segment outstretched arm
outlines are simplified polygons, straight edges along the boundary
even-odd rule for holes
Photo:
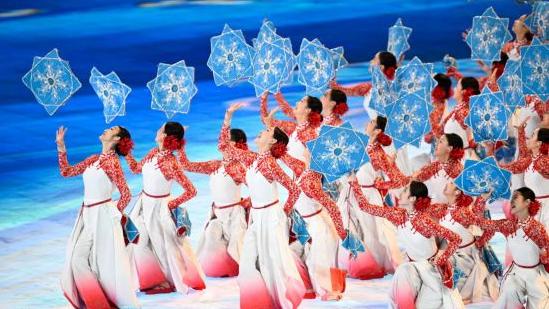
[[[183,169],[190,172],[204,174],[208,175],[214,173],[221,165],[221,160],[212,160],[201,162],[192,162],[188,160],[186,153],[185,148],[183,148],[177,152],[179,152],[179,163]]]
[[[195,197],[197,193],[196,189],[190,180],[186,177],[182,171],[182,167],[178,164],[177,160],[174,155],[166,156],[165,161],[161,163],[161,167],[163,172],[167,179],[173,179],[179,183],[184,190],[182,194],[168,203],[168,208],[173,209]]]
[[[357,181],[353,179],[350,183],[352,189],[360,208],[364,211],[372,215],[385,218],[390,221],[397,226],[402,225],[406,222],[407,218],[406,212],[404,209],[396,207],[389,207],[373,205],[369,203],[369,202],[363,194],[361,189]]]
[[[273,157],[267,157],[265,162],[261,162],[264,164],[258,164],[258,168],[260,168],[262,174],[270,181],[274,181],[279,183],[283,186],[288,190],[288,197],[286,202],[284,206],[284,210],[288,215],[293,208],[301,192],[297,185],[281,168]]]
[[[374,143],[367,146],[367,152],[370,157],[372,165],[375,170],[382,171],[389,177],[389,181],[376,181],[375,186],[378,189],[391,189],[398,188],[402,187],[406,185],[410,182],[410,177],[404,175],[398,168],[395,162],[389,159],[379,143]]]
[[[138,174],[142,172],[142,168],[145,163],[146,162],[152,158],[157,152],[158,154],[158,148],[155,147],[155,148],[150,151],[149,152],[141,161],[137,162],[133,156],[132,152],[125,156],[125,158],[128,163],[130,169],[134,174]]]
[[[330,83],[330,88],[333,89],[342,91],[348,96],[365,96],[371,91],[372,85],[370,82],[365,82],[354,85],[349,87],[345,87],[341,85],[334,81]]]
[[[232,119],[233,113],[237,110],[242,107],[242,104],[237,103],[230,106],[226,112],[224,122],[220,134],[218,147],[220,151],[226,155],[229,160],[234,160],[239,161],[247,168],[251,166],[257,157],[257,154],[251,151],[247,150],[240,149],[230,144],[230,127]]]
[[[278,104],[278,105],[284,114],[288,117],[295,120],[296,118],[293,108],[291,106],[285,98],[281,92],[279,92],[275,94],[275,98]]]
[[[58,161],[60,172],[63,177],[71,177],[79,175],[83,173],[87,167],[96,161],[100,157],[96,155],[91,156],[87,158],[83,161],[73,166],[70,165],[67,158],[67,154],[65,145],[64,141],[64,137],[67,129],[62,126],[56,131],[56,139],[58,155]]]
[[[273,119],[273,114],[276,109],[270,113],[268,112],[267,101],[268,97],[268,93],[264,93],[260,99],[260,113],[262,122],[268,127],[274,126],[279,128],[284,131],[287,135],[291,135],[298,125],[294,121],[289,121],[277,120]]]

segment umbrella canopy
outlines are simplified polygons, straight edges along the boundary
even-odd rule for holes
[[[472,160],[465,160],[464,169],[455,180],[455,185],[466,194],[473,196],[478,196],[484,193],[492,191],[491,200],[495,200],[499,198],[508,199],[511,197],[510,186],[511,172],[499,168],[494,157],[490,156],[480,161]]]
[[[387,51],[391,52],[398,60],[401,56],[401,55],[410,49],[410,46],[408,42],[408,39],[412,31],[412,28],[407,27],[403,25],[402,21],[399,17],[394,25],[389,28],[388,34],[388,38]]]
[[[53,49],[43,57],[34,57],[31,69],[23,76],[22,80],[26,87],[30,89],[33,94],[40,105],[44,107],[51,117],[61,106],[65,104],[72,95],[80,89],[82,85],[72,71],[67,61],[60,58],[57,49]]]
[[[151,109],[156,110],[163,111],[166,115],[168,119],[172,118],[176,113],[188,113],[191,100],[197,92],[197,88],[194,83],[194,67],[187,67],[184,61],[180,61],[172,65],[161,63],[158,66],[157,76],[146,84],[151,93],[152,98],[151,103]]]
[[[215,84],[218,86],[222,85],[233,86],[240,81],[250,78],[253,74],[253,69],[252,64],[254,51],[252,47],[246,43],[244,36],[241,30],[233,30],[226,24],[221,34],[210,39],[211,51],[206,65],[212,70]]]
[[[475,16],[473,19],[472,29],[468,33],[466,37],[466,42],[471,49],[471,59],[489,62],[500,60],[500,56],[501,50],[504,44],[513,38],[508,30],[509,18],[501,18],[497,15],[492,7],[490,7],[480,16]]]
[[[103,112],[106,123],[110,123],[115,118],[119,116],[125,116],[125,106],[127,97],[131,91],[130,87],[123,83],[115,72],[104,75],[97,69],[94,66],[91,71],[91,75],[89,81],[92,87],[103,104],[104,108]]]
[[[525,95],[537,95],[545,102],[549,96],[549,44],[542,44],[536,37],[529,46],[524,46],[520,48],[521,59],[520,60],[520,71],[522,83],[522,90]]]
[[[464,122],[472,129],[475,142],[491,141],[506,140],[508,137],[507,130],[507,126],[511,113],[508,107],[504,102],[504,96],[502,91],[493,92],[487,87],[484,88],[481,94],[471,97],[470,102],[470,111]]]
[[[531,32],[535,34],[544,41],[549,40],[549,2],[545,1],[537,1],[533,3],[532,13],[526,18],[525,23],[528,28],[529,28]]]
[[[365,163],[370,160],[366,152],[366,147],[368,142],[368,138],[365,134],[355,131],[349,123],[345,123],[339,127],[327,126],[322,126],[318,138],[312,140],[306,143],[306,145],[311,154],[311,163],[310,168],[322,174],[328,182],[332,182],[349,172],[356,170]]]
[[[398,97],[393,84],[385,75],[378,66],[371,67],[372,73],[372,80],[371,99],[369,103],[368,108],[372,109],[381,115],[386,116],[388,112],[387,107],[396,101]]]
[[[434,65],[431,63],[424,63],[417,57],[415,57],[405,65],[398,68],[396,72],[394,83],[394,87],[398,97],[401,97],[408,94],[416,94],[423,98],[430,103],[431,101],[431,93],[437,82],[432,78]]]
[[[395,103],[390,106],[390,111],[387,116],[388,120],[386,130],[387,134],[391,136],[397,149],[406,144],[410,144],[419,147],[421,141],[424,135],[431,131],[429,119],[429,115],[433,109],[431,104],[422,97],[416,94],[408,94],[399,98]]]
[[[516,61],[508,60],[505,66],[505,69],[503,73],[497,81],[499,88],[503,93],[504,98],[510,112],[513,113],[517,106],[524,106],[524,95],[522,89],[522,83],[520,75],[520,62]]]

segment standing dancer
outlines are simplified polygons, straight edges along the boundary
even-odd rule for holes
[[[451,86],[451,79],[446,75],[442,73],[439,73],[434,76],[434,78],[437,82],[437,84],[431,93],[432,101],[434,108],[429,116],[429,120],[431,125],[431,131],[425,136],[425,140],[427,143],[434,144],[435,139],[439,139],[443,135],[443,131],[442,120],[444,115],[446,111],[447,100],[452,97],[453,93]]]
[[[305,288],[288,243],[288,221],[287,217],[299,196],[300,191],[296,184],[285,174],[276,161],[286,153],[288,138],[284,131],[277,127],[266,128],[256,139],[259,153],[244,150],[234,147],[230,142],[230,126],[233,113],[240,108],[242,104],[234,104],[227,110],[221,134],[220,150],[225,153],[230,160],[240,160],[246,169],[246,181],[250,192],[251,204],[250,222],[244,238],[244,242],[240,259],[238,281],[240,289],[240,308],[297,308],[301,302],[305,293]],[[282,185],[290,192],[284,207],[279,203],[278,192],[278,184]]]
[[[209,175],[210,194],[213,200],[207,222],[198,244],[197,255],[205,274],[210,277],[238,276],[238,263],[241,255],[243,238],[247,227],[245,207],[249,199],[241,199],[241,188],[245,181],[246,170],[238,160],[229,160],[227,155],[222,151],[223,160],[212,160],[204,162],[190,162],[184,150],[179,152],[181,166],[187,171]],[[244,131],[235,128],[230,130],[230,142],[234,147],[244,150],[248,150],[247,139]],[[221,142],[221,134],[218,141]]]
[[[409,260],[399,265],[394,274],[390,295],[392,308],[465,308],[457,289],[453,289],[452,267],[449,260],[459,246],[460,238],[457,234],[439,225],[433,217],[427,186],[420,182],[412,181],[401,193],[398,206],[394,207],[372,205],[362,193],[360,186],[355,178],[351,177],[351,186],[361,209],[373,215],[383,217],[387,219],[397,226],[399,232],[399,236],[405,244],[405,250]],[[437,236],[447,241],[447,248],[439,251],[436,240]]]
[[[502,233],[507,238],[507,242],[513,261],[504,274],[500,296],[494,308],[500,309],[521,308],[533,309],[544,308],[549,308],[549,239],[548,232],[544,225],[535,219],[541,203],[536,200],[535,193],[526,186],[515,191],[511,200],[513,219],[486,220],[482,227]]]
[[[102,154],[94,155],[73,166],[68,163],[64,137],[67,129],[61,127],[57,130],[56,139],[61,176],[68,177],[82,175],[84,186],[84,197],[81,210],[69,240],[66,255],[66,260],[61,280],[61,285],[65,296],[74,308],[109,308],[113,305],[123,308],[139,308],[140,305],[135,294],[136,287],[132,284],[133,280],[130,263],[120,222],[123,218],[122,212],[132,198],[117,155],[125,156],[131,149],[133,145],[129,131],[122,127],[116,126],[104,131],[99,138],[102,145]],[[120,193],[120,200],[116,203],[111,200],[115,185]]]
[[[189,288],[200,290],[205,289],[204,275],[188,240],[184,235],[178,235],[176,227],[171,211],[196,196],[196,189],[183,173],[173,152],[182,148],[183,144],[184,128],[179,122],[167,122],[158,129],[155,140],[157,145],[138,163],[130,153],[126,158],[133,173],[143,175],[143,189],[130,215],[141,231],[141,239],[138,245],[134,246],[134,260],[139,279],[141,290],[155,293],[176,291],[185,294]],[[184,193],[175,198],[171,196],[171,188],[174,180],[184,189]]]

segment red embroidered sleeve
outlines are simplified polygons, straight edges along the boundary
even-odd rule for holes
[[[549,179],[549,156],[547,155],[540,155],[534,162],[534,169],[544,177],[544,178]]]
[[[219,143],[218,147],[220,151],[224,153],[228,158],[230,160],[241,162],[244,166],[246,168],[250,167],[253,163],[257,157],[257,153],[255,153],[249,150],[243,150],[235,147],[230,144],[230,127],[225,125],[222,126]]]
[[[536,245],[541,249],[545,249],[549,254],[549,236],[543,224],[531,217],[528,220],[528,224],[524,225],[523,229],[525,233],[529,238],[533,240]],[[549,262],[547,259],[544,263],[545,264]]]
[[[515,233],[518,228],[517,220],[503,219],[494,220],[484,219],[479,219],[478,225],[483,229],[488,230],[492,230],[500,233],[507,237],[508,236]]]
[[[447,261],[449,257],[453,255],[458,248],[461,242],[461,239],[458,234],[457,234],[435,222],[428,212],[424,212],[416,215],[411,221],[413,228],[427,238],[435,236],[436,237],[442,238],[447,240],[447,246],[445,250],[438,257],[436,261],[437,265],[441,265]]]
[[[225,171],[233,180],[236,184],[241,184],[246,183],[245,177],[246,173],[246,169],[244,167],[240,162],[236,161],[230,161],[226,163],[224,163],[224,167]]]
[[[441,124],[442,119],[445,109],[445,102],[433,102],[434,104],[434,109],[429,116],[431,126],[433,134],[438,138],[439,137],[443,134],[443,128]]]
[[[390,221],[394,224],[398,226],[405,224],[407,220],[407,215],[405,210],[401,208],[395,207],[375,206],[377,205],[370,204],[366,198],[363,194],[358,182],[352,181],[350,184],[353,191],[355,197],[362,211],[366,212],[372,215],[385,218]]]
[[[190,172],[210,175],[221,167],[221,160],[212,160],[201,162],[192,162],[188,160],[185,149],[181,149],[178,153],[179,153],[179,161],[183,169]]]
[[[526,142],[526,135],[525,131],[526,123],[518,128],[518,145],[519,157],[528,155],[530,152],[527,147]]]
[[[124,157],[126,160],[132,173],[136,174],[140,174],[142,171],[142,166],[148,161],[155,155],[158,153],[158,148],[154,147],[156,148],[151,149],[143,159],[139,162],[136,161],[132,153],[130,153]]]
[[[457,121],[464,130],[467,129],[468,126],[465,124],[465,120],[469,113],[469,106],[468,104],[464,104],[457,108],[457,109],[455,112],[454,117],[456,121]]]
[[[339,90],[344,92],[347,96],[366,96],[370,91],[373,85],[369,82],[360,83],[356,85],[348,87],[341,86],[340,84],[334,82],[330,85],[331,89]]]
[[[417,180],[423,182],[429,179],[438,173],[442,168],[442,164],[438,161],[434,161],[434,162],[429,163],[422,167],[417,173]]]
[[[447,175],[451,178],[455,178],[459,176],[463,169],[463,166],[460,161],[452,160],[454,159],[449,159],[447,163],[442,165]]]
[[[293,109],[291,106],[288,102],[284,97],[280,91],[279,93],[275,94],[275,98],[279,106],[284,114],[288,117],[294,120],[296,119],[296,117]]]
[[[527,95],[525,98],[527,106],[531,106],[542,120],[543,116],[543,115],[547,109],[548,102],[543,102],[538,96],[532,95]]]
[[[168,207],[172,209],[188,201],[196,196],[197,192],[194,186],[190,180],[186,177],[182,171],[182,167],[178,163],[176,157],[172,154],[167,154],[158,158],[158,165],[164,176],[169,180],[174,180],[178,182],[184,190],[182,194],[168,203]]]
[[[83,161],[73,166],[70,165],[68,161],[66,152],[58,152],[58,161],[60,169],[60,172],[63,177],[71,177],[79,175],[83,173],[87,167],[94,163],[99,157],[98,155],[94,155],[87,158]]]
[[[518,174],[523,173],[527,169],[530,164],[532,160],[531,154],[528,153],[527,155],[520,157],[516,160],[512,162],[508,163],[499,163],[500,167],[509,171],[514,174]]]
[[[404,175],[398,168],[395,162],[388,159],[385,153],[380,144],[376,143],[367,146],[367,152],[370,158],[371,163],[375,170],[382,171],[389,177],[389,181],[376,181],[374,186],[378,189],[391,189],[403,187],[407,185],[410,181],[410,177]]]
[[[306,164],[302,161],[293,157],[286,153],[280,158],[291,170],[292,170],[295,175],[296,179],[297,178],[302,174],[306,167]]]
[[[316,129],[311,126],[307,123],[307,125],[302,128],[301,129],[298,125],[297,131],[298,129],[297,135],[298,139],[304,144],[309,141],[318,137],[318,133]]]
[[[272,119],[272,121],[271,125],[279,128],[285,132],[286,134],[291,135],[296,128],[297,124],[296,123],[292,121],[288,121],[278,120]],[[260,106],[260,113],[262,122],[265,124],[265,120],[268,116],[268,114],[267,97],[261,99]]]
[[[429,211],[434,219],[439,220],[441,220],[446,214],[448,210],[448,205],[444,203],[434,203],[430,205]]]
[[[322,175],[315,172],[311,170],[307,170],[303,175],[300,180],[299,185],[301,189],[308,197],[313,199],[321,204],[328,212],[334,224],[338,234],[341,239],[345,239],[346,235],[347,234],[345,230],[340,212],[335,202],[331,199],[329,195],[324,192],[322,186]]]
[[[120,194],[120,198],[117,204],[117,208],[122,212],[129,203],[131,199],[131,193],[128,186],[123,172],[120,163],[119,159],[115,154],[104,157],[100,160],[100,165],[103,170],[107,175],[111,181],[115,184]]]
[[[284,206],[284,211],[289,214],[298,198],[301,191],[295,183],[291,179],[282,169],[277,163],[275,159],[269,156],[270,157],[266,157],[264,162],[258,162],[258,168],[263,175],[270,181],[275,181],[279,183],[283,186],[288,190],[288,197]]]

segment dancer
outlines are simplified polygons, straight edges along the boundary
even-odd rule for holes
[[[429,210],[432,206],[426,185],[420,182],[413,181],[400,193],[399,206],[393,207],[372,205],[363,194],[356,178],[351,177],[351,186],[361,209],[373,215],[386,218],[398,227],[400,237],[405,245],[405,251],[409,260],[399,265],[394,274],[390,295],[392,307],[399,308],[465,308],[458,291],[453,288],[452,267],[449,260],[459,246],[460,240],[459,235],[439,225],[433,217]],[[439,251],[436,241],[437,237],[447,240],[447,248]]]
[[[501,233],[506,237],[512,258],[512,263],[506,271],[502,283],[501,294],[494,308],[502,309],[517,308],[537,309],[538,308],[549,308],[549,239],[548,232],[542,223],[535,219],[536,214],[541,206],[534,193],[529,187],[523,187],[514,192],[511,200],[513,219],[485,220],[481,228],[491,229]],[[483,199],[487,199],[488,194]]]
[[[61,280],[61,285],[65,296],[74,308],[109,308],[113,305],[122,308],[139,308],[140,305],[135,294],[136,287],[133,283],[132,272],[121,226],[122,215],[131,198],[119,160],[118,155],[126,156],[133,146],[130,134],[126,128],[115,126],[104,131],[99,138],[102,145],[101,155],[93,155],[72,167],[68,162],[64,139],[67,129],[61,127],[57,130],[56,139],[61,176],[68,177],[82,175],[84,186],[84,197],[81,209],[70,237],[66,253],[66,260]],[[120,193],[120,200],[116,203],[111,199],[114,184]]]
[[[434,108],[429,116],[429,120],[431,127],[431,131],[425,136],[425,140],[427,143],[434,144],[435,139],[440,138],[443,134],[442,120],[444,115],[446,111],[447,100],[454,95],[451,87],[452,83],[450,78],[445,74],[439,73],[434,76],[434,78],[437,82],[437,84],[431,93],[432,101]]]
[[[401,253],[396,240],[396,228],[384,218],[374,216],[361,210],[348,182],[343,183],[342,192],[338,201],[338,206],[344,218],[345,226],[363,242],[366,250],[355,257],[348,256],[348,276],[363,280],[381,278],[387,274],[393,273],[396,268],[402,261]],[[370,203],[381,206],[383,205],[384,191],[382,195],[374,186],[375,180],[382,176],[382,171],[386,169],[391,176],[395,177],[391,168],[396,168],[392,162],[385,162],[386,158],[373,155],[369,162],[361,166],[357,172],[356,177],[363,194],[369,198]],[[366,127],[366,133],[370,138],[371,147],[386,147],[391,145],[391,138],[384,134],[387,118],[378,115],[375,119],[369,121]]]
[[[250,222],[244,238],[244,242],[240,259],[238,281],[240,289],[240,308],[297,308],[301,302],[305,293],[305,288],[288,243],[289,236],[287,216],[292,209],[299,195],[299,188],[284,172],[276,162],[286,151],[289,138],[279,127],[268,127],[255,139],[260,153],[237,148],[230,144],[230,126],[233,113],[240,108],[242,104],[234,104],[227,110],[221,134],[220,150],[225,153],[229,159],[240,160],[246,169],[246,182],[250,190],[251,205]],[[283,185],[290,193],[284,206],[280,205],[278,197],[278,184]]]
[[[484,202],[475,202],[473,207],[473,199],[459,190],[453,182],[449,182],[446,186],[444,192],[449,204],[444,204],[441,210],[441,216],[440,225],[458,234],[461,238],[461,242],[456,252],[452,255],[451,260],[456,269],[460,271],[462,275],[457,282],[456,288],[458,289],[465,304],[487,301],[496,301],[499,295],[499,288],[498,279],[495,274],[491,274],[482,258],[480,249],[484,247],[493,234],[485,230],[480,238],[475,238],[471,228],[479,226],[479,220],[483,219]]]
[[[126,158],[132,172],[136,174],[141,173],[143,177],[143,189],[130,215],[138,227],[141,233],[141,240],[133,249],[134,264],[138,273],[141,290],[150,293],[157,293],[175,291],[186,294],[189,288],[200,290],[205,289],[204,275],[188,240],[184,235],[178,235],[176,227],[172,214],[172,210],[192,199],[196,194],[196,190],[193,185],[183,173],[173,152],[181,149],[183,144],[184,128],[179,122],[166,122],[157,131],[155,139],[157,145],[138,163],[130,153]],[[171,197],[171,188],[174,180],[185,190],[179,197]]]
[[[509,56],[510,60],[516,61],[520,59],[520,47],[530,45],[532,40],[534,36],[528,28],[525,23],[527,15],[523,15],[516,19],[513,24],[512,30],[515,35],[515,40],[508,42],[504,45],[503,50]]]
[[[225,277],[238,275],[238,263],[241,255],[243,238],[247,227],[246,216],[246,207],[249,203],[249,199],[242,199],[241,194],[241,188],[245,181],[246,170],[238,160],[229,160],[227,154],[222,152],[223,160],[212,160],[204,162],[190,162],[186,156],[186,152],[183,150],[179,152],[181,165],[186,171],[209,175],[210,194],[213,200],[206,224],[197,248],[197,256],[206,275],[210,277]],[[244,150],[248,149],[246,133],[240,129],[230,129],[230,142],[234,147]],[[219,139],[221,142],[221,134]]]

